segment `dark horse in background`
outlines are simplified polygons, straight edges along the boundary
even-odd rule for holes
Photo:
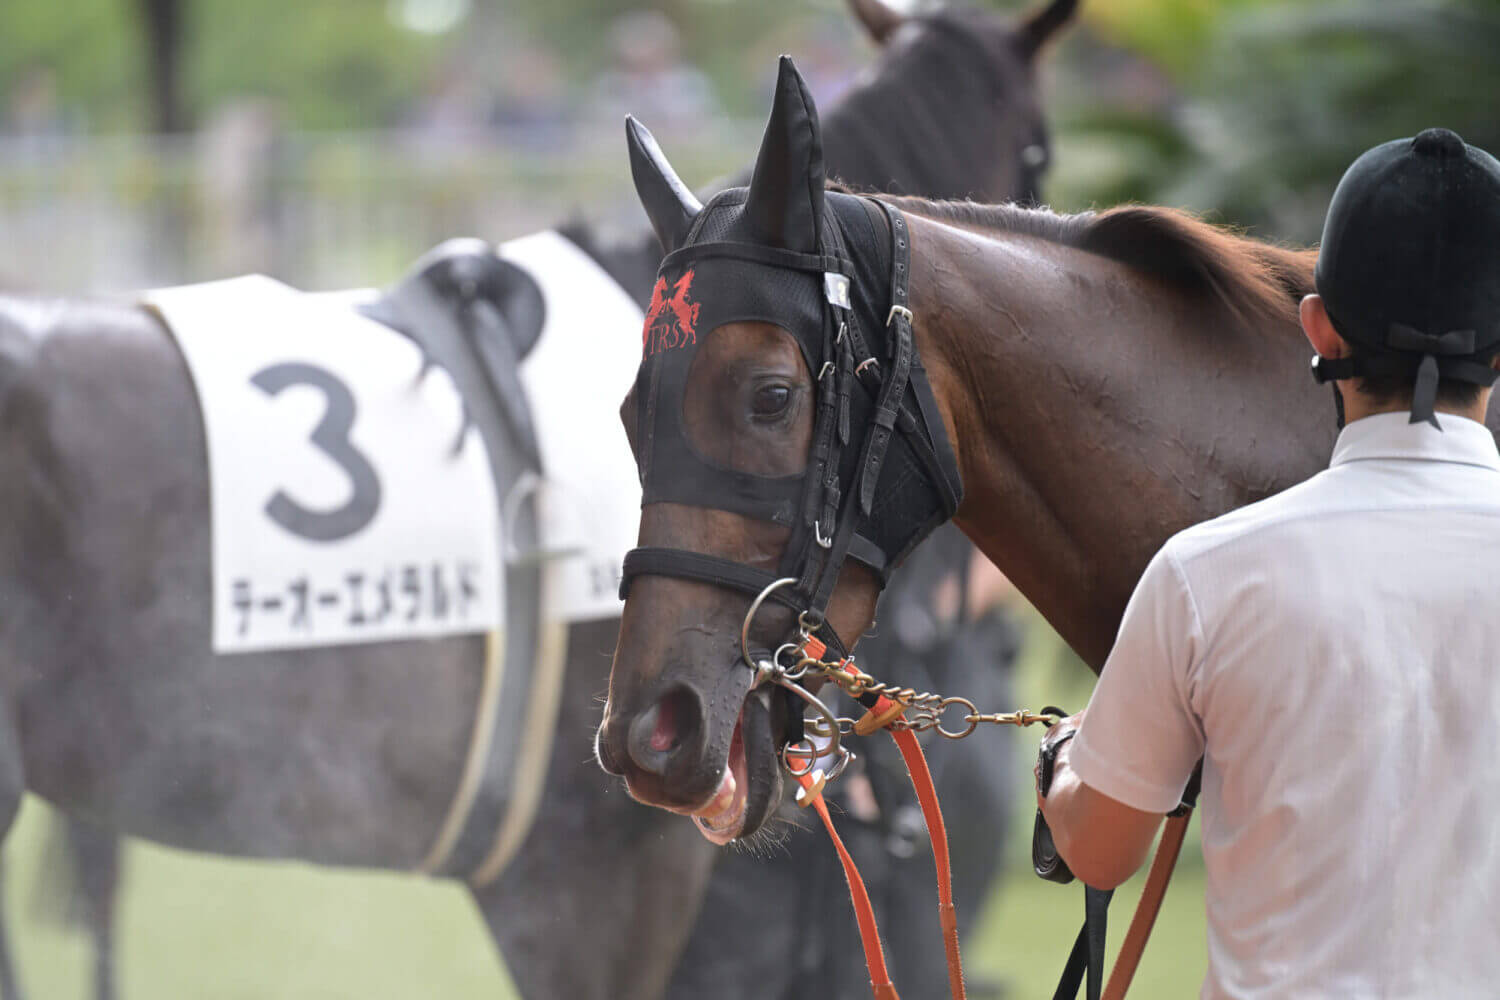
[[[479,688],[482,639],[475,637],[219,656],[210,651],[209,512],[204,436],[186,369],[172,339],[150,312],[124,305],[4,299],[0,306],[0,507],[7,514],[0,532],[0,651],[0,810],[7,825],[25,788],[97,826],[193,850],[351,866],[409,869],[426,854],[462,769]],[[619,624],[613,618],[570,627],[566,679],[545,796],[530,833],[500,879],[473,894],[522,994],[537,997],[653,997],[661,994],[699,914],[716,853],[686,824],[630,801],[589,763],[588,745]],[[1047,158],[1036,93],[1032,57],[1071,13],[1074,0],[1059,0],[1022,22],[964,9],[905,19],[870,0],[853,6],[884,48],[878,73],[858,84],[826,122],[832,168],[852,184],[883,190],[985,198],[1028,197]],[[765,891],[746,859],[732,858],[719,877],[688,959],[710,953],[723,939],[716,911]],[[644,307],[660,254],[653,236],[622,248],[596,248],[579,232],[573,234]],[[712,973],[787,993],[784,955]],[[802,896],[815,925],[840,902],[816,891]]]

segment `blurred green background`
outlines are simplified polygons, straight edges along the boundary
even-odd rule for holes
[[[0,233],[0,282],[43,290],[119,290],[261,270],[309,288],[387,282],[420,253],[445,237],[466,233],[499,240],[576,216],[616,229],[641,226],[621,154],[619,120],[627,109],[647,120],[690,183],[702,184],[747,162],[756,143],[777,52],[792,52],[825,105],[870,61],[871,47],[836,0],[667,0],[652,4],[597,0],[73,0],[12,0],[0,6]],[[1054,127],[1057,165],[1045,189],[1063,211],[1140,199],[1193,208],[1276,239],[1313,242],[1327,197],[1344,164],[1373,143],[1441,122],[1484,147],[1500,146],[1493,96],[1500,69],[1500,0],[1082,0],[1080,20],[1044,62],[1044,95]]]
[[[469,233],[497,241],[573,217],[616,231],[641,228],[619,141],[622,94],[630,94],[689,183],[702,184],[747,162],[756,146],[776,52],[792,52],[826,103],[872,55],[838,0],[670,0],[652,5],[600,0],[8,0],[0,5],[0,286],[69,292],[118,291],[261,270],[308,288],[383,284],[439,239]],[[1272,239],[1315,242],[1327,198],[1343,167],[1368,145],[1441,123],[1488,149],[1500,149],[1500,0],[1082,0],[1082,17],[1045,61],[1043,92],[1056,143],[1046,195],[1062,211],[1137,199],[1187,207]],[[457,887],[403,877],[210,859],[133,843],[127,852],[119,963],[125,998],[505,996],[509,986],[468,899]],[[1029,794],[1022,774],[1013,856],[968,957],[974,970],[1010,983],[1014,997],[1047,996],[1081,912],[1081,894],[1041,883],[1028,873]],[[64,1000],[85,997],[90,965],[84,940],[59,925],[40,879],[55,839],[45,807],[31,800],[5,849],[5,910],[29,995]],[[1201,862],[1192,839],[1134,994],[1145,997],[1194,996],[1204,965]],[[1083,704],[1090,678],[1046,627],[1029,612],[1020,704]],[[979,736],[1035,746],[1036,732]]]

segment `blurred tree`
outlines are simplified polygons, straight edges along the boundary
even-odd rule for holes
[[[1267,0],[1093,0],[1082,5],[1083,15],[1101,36],[1145,55],[1177,75],[1190,74],[1201,66],[1217,25],[1226,12],[1239,8],[1264,4]]]
[[[345,129],[393,125],[418,95],[446,39],[405,28],[390,16],[390,5],[382,0],[346,0],[312,3],[301,0],[192,0],[193,35],[186,58],[188,103],[195,116],[227,100],[245,97],[270,98],[291,126],[312,129]]]
[[[1226,20],[1195,101],[1184,110],[1180,123],[1198,154],[1199,165],[1161,188],[1167,201],[1218,210],[1224,217],[1300,243],[1317,240],[1328,198],[1341,173],[1360,152],[1378,143],[1439,124],[1492,151],[1500,150],[1500,123],[1494,96],[1500,85],[1500,4],[1492,0],[1395,0],[1383,3],[1287,4]]]
[[[1483,148],[1500,149],[1500,122],[1493,99],[1500,80],[1500,0],[1343,0],[1313,3],[1282,0],[1097,0],[1089,6],[1091,31],[1069,40],[1057,103],[1059,170],[1049,188],[1060,206],[1073,208],[1131,200],[1161,202],[1195,209],[1274,238],[1309,244],[1317,239],[1329,195],[1345,167],[1369,146],[1435,125],[1449,126]]]
[[[40,71],[52,77],[59,101],[91,131],[181,129],[224,100],[250,96],[272,98],[292,125],[307,128],[354,128],[390,125],[418,95],[446,39],[412,30],[392,20],[386,0],[344,0],[320,3],[286,0],[74,0],[61,4],[32,0],[0,1],[0,94]]]
[[[0,3],[0,103],[31,78],[45,74],[68,117],[90,128],[126,128],[144,109],[144,75],[139,57],[140,47],[130,19],[137,8],[120,0],[69,0],[67,5],[9,0]]]

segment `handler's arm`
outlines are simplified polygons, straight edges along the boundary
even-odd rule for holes
[[[1077,737],[1058,747],[1047,797],[1040,802],[1060,855],[1079,878],[1096,888],[1112,888],[1127,879],[1143,862],[1164,814],[1176,807],[1195,764],[1205,750],[1204,732],[1187,695],[1205,643],[1195,601],[1170,543],[1148,565],[1126,609],[1119,632],[1086,711],[1059,724],[1059,728],[1077,727]]]
[[[1071,742],[1062,745],[1056,756],[1051,787],[1046,798],[1037,799],[1051,830],[1058,852],[1078,878],[1088,885],[1102,889],[1112,889],[1127,880],[1144,862],[1163,815],[1132,808],[1090,787],[1080,779],[1070,765]]]

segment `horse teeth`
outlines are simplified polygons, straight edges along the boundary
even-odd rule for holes
[[[717,792],[702,814],[706,818],[717,818],[723,816],[733,805],[737,784],[731,769],[726,769],[723,779]]]

